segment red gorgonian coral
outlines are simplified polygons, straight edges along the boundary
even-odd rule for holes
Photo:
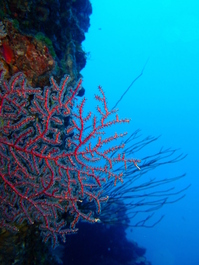
[[[17,224],[27,220],[30,224],[37,223],[45,241],[52,237],[53,245],[57,243],[58,235],[64,242],[66,234],[76,231],[75,225],[80,218],[90,222],[96,222],[93,211],[85,212],[81,210],[81,202],[86,201],[95,202],[96,212],[100,213],[101,203],[107,201],[108,197],[103,195],[103,183],[110,179],[114,179],[115,184],[122,179],[122,173],[114,174],[114,164],[123,163],[126,168],[128,163],[132,163],[139,169],[137,165],[139,160],[126,158],[122,150],[125,145],[110,145],[116,140],[124,136],[126,134],[116,134],[106,137],[104,130],[108,127],[120,123],[128,123],[129,119],[120,119],[115,111],[109,111],[103,91],[99,86],[100,95],[94,97],[100,104],[97,108],[97,117],[90,113],[85,116],[84,111],[85,98],[80,102],[75,98],[81,86],[81,79],[75,88],[69,87],[69,76],[64,77],[59,87],[53,78],[51,78],[51,86],[43,89],[28,86],[23,73],[17,73],[8,83],[1,76],[0,85],[0,200],[0,226],[17,231]],[[92,118],[92,127],[86,130],[86,126]],[[63,212],[70,215],[70,221],[63,217]],[[112,156],[116,150],[117,156]]]

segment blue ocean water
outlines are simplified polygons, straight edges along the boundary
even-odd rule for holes
[[[86,90],[86,97],[89,103],[88,109],[95,108],[93,96],[97,91],[97,86],[101,85],[105,92],[109,106],[113,107],[117,101],[140,72],[147,61],[143,74],[129,90],[118,105],[120,116],[131,118],[131,123],[126,130],[130,132],[140,128],[144,136],[151,135],[156,136],[161,135],[155,147],[151,145],[147,151],[153,153],[155,148],[164,147],[180,148],[180,152],[188,155],[184,160],[167,168],[161,168],[150,174],[163,177],[177,176],[186,172],[186,177],[175,183],[175,187],[182,188],[190,183],[191,187],[186,191],[186,197],[180,201],[164,207],[157,212],[157,216],[162,214],[166,215],[162,221],[151,229],[141,228],[127,229],[127,235],[130,240],[137,241],[139,245],[147,248],[146,257],[154,265],[199,265],[199,259],[199,229],[198,225],[199,215],[198,205],[199,201],[198,189],[199,185],[198,149],[199,145],[199,33],[199,2],[192,0],[183,2],[175,0],[142,0],[138,1],[126,0],[121,1],[105,0],[96,1],[92,0],[93,12],[91,19],[91,26],[84,42],[85,51],[89,53],[89,59],[85,68],[82,72],[84,77],[84,86]]]

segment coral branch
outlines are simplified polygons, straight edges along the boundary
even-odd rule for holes
[[[98,116],[94,116],[92,129],[88,132],[85,130],[86,124],[92,117],[92,112],[84,116],[84,109],[85,99],[76,104],[75,97],[81,86],[81,79],[74,88],[69,87],[69,77],[67,76],[62,80],[60,86],[51,78],[51,87],[39,88],[34,89],[28,85],[22,73],[14,75],[8,84],[2,77],[0,81],[0,202],[0,223],[1,227],[17,229],[17,223],[21,223],[25,220],[31,224],[38,223],[45,241],[51,238],[55,246],[59,235],[64,241],[66,234],[76,231],[75,225],[80,218],[90,222],[96,222],[95,212],[100,213],[102,203],[108,201],[103,196],[102,183],[113,177],[115,186],[118,180],[122,182],[122,173],[114,173],[114,165],[120,163],[127,168],[129,164],[133,164],[139,169],[137,165],[140,161],[133,159],[126,158],[124,153],[110,157],[116,150],[122,150],[124,145],[109,145],[114,141],[122,138],[126,134],[115,134],[104,138],[106,128],[115,124],[128,123],[128,119],[119,119],[115,111],[109,111],[103,90],[99,86],[100,96],[95,96],[102,106],[98,106]],[[96,209],[85,213],[81,208],[82,201],[94,201]],[[67,214],[70,218],[64,217],[63,213]],[[70,124],[67,123],[70,115]],[[111,115],[115,116],[110,120]],[[108,143],[109,148],[105,148]]]

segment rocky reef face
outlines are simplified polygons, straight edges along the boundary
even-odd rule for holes
[[[25,73],[31,85],[36,86],[42,86],[48,83],[49,76],[53,74],[59,81],[64,74],[71,75],[71,82],[76,82],[80,77],[80,71],[85,67],[87,55],[81,45],[85,38],[85,32],[87,32],[90,25],[90,21],[89,17],[92,12],[91,3],[87,0],[52,0],[48,1],[32,0],[28,1],[16,0],[0,0],[1,9],[0,14],[0,61],[6,70],[6,78],[8,78],[17,72],[22,71]]]

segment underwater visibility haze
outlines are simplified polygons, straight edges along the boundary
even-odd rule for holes
[[[188,183],[192,186],[187,190],[185,198],[174,204],[163,207],[158,213],[165,215],[162,221],[151,229],[137,228],[128,231],[128,237],[147,249],[146,256],[153,265],[176,265],[199,264],[198,244],[199,232],[198,222],[199,218],[198,204],[199,200],[198,190],[199,184],[198,150],[199,146],[199,56],[199,2],[194,0],[184,2],[176,0],[148,1],[149,0],[133,1],[128,0],[120,1],[104,1],[92,1],[93,11],[91,18],[91,26],[83,44],[90,53],[90,58],[83,72],[87,98],[92,99],[92,93],[96,86],[100,84],[106,92],[108,103],[112,108],[131,83],[141,72],[146,62],[143,74],[132,86],[117,106],[121,115],[131,118],[131,122],[127,130],[141,129],[143,135],[161,136],[155,145],[149,145],[149,153],[162,146],[180,149],[187,157],[182,161],[165,168],[161,167],[156,171],[149,173],[152,179],[155,176],[168,177],[186,173],[186,177],[174,185],[182,187]]]

